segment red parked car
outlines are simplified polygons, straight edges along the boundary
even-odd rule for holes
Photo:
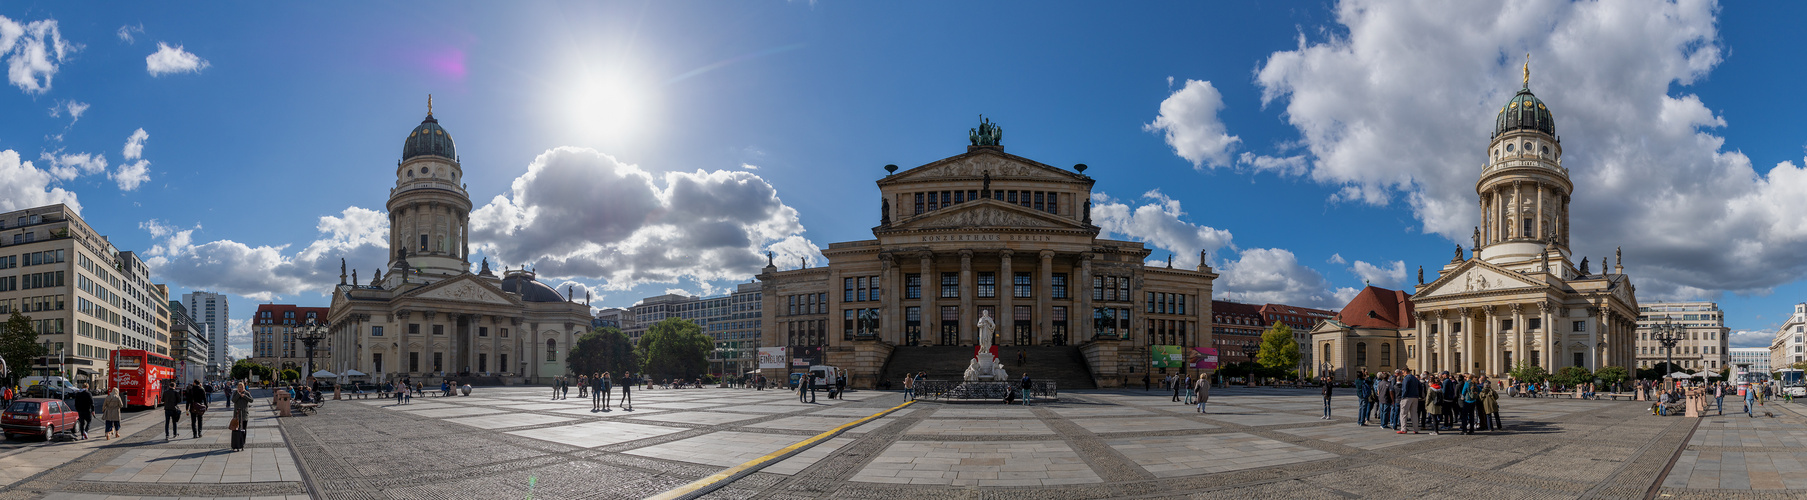
[[[9,439],[15,435],[38,435],[47,439],[57,431],[73,431],[78,424],[79,415],[68,403],[59,399],[28,398],[13,401],[6,408],[0,419],[0,428]]]

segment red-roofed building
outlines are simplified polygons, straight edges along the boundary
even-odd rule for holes
[[[301,327],[306,325],[312,320],[322,325],[327,324],[328,307],[308,307],[289,304],[260,304],[254,314],[251,327],[253,339],[251,360],[280,370],[286,367],[294,367],[298,373],[306,370],[307,354],[304,344],[300,341]],[[315,347],[316,368],[323,367],[331,352],[330,336]]]
[[[1318,376],[1329,375],[1338,380],[1350,380],[1359,371],[1373,373],[1405,367],[1407,359],[1411,356],[1406,340],[1415,333],[1416,324],[1411,294],[1401,291],[1368,286],[1362,290],[1339,312],[1310,330],[1313,371]]]
[[[1261,306],[1224,301],[1212,300],[1212,347],[1218,348],[1220,366],[1235,363],[1254,361],[1259,350],[1260,337],[1266,326]]]

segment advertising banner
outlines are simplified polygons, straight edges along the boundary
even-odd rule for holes
[[[1217,348],[1192,348],[1192,359],[1194,368],[1202,370],[1217,370],[1219,363],[1219,353]]]
[[[1176,345],[1150,345],[1153,368],[1177,368],[1182,366],[1184,362],[1181,351],[1181,347]]]
[[[762,369],[785,368],[785,348],[781,346],[779,347],[761,347],[757,349],[758,363],[758,368]]]

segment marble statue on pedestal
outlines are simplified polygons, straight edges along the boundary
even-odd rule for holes
[[[996,348],[993,343],[996,324],[990,315],[990,311],[982,311],[981,317],[977,323],[979,341],[974,358],[969,363],[963,377],[965,381],[1009,381],[1008,377],[1004,368],[996,356]]]

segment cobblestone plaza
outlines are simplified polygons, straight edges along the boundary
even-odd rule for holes
[[[1191,497],[1218,498],[1413,498],[1431,497],[1554,498],[1795,498],[1807,494],[1807,420],[1796,405],[1770,404],[1767,416],[1656,417],[1636,402],[1509,398],[1501,402],[1507,432],[1475,435],[1402,435],[1353,423],[1353,397],[1338,396],[1337,419],[1319,420],[1320,400],[1304,390],[1235,388],[1218,390],[1204,416],[1159,391],[1095,391],[1063,394],[1063,400],[1028,407],[918,402],[861,425],[716,490],[704,498],[1020,498]],[[224,412],[210,412],[204,438],[165,441],[157,425],[160,412],[129,416],[124,440],[19,445],[0,453],[0,498],[104,499],[143,498],[639,498],[662,493],[903,403],[899,392],[855,391],[844,401],[819,397],[816,404],[797,403],[793,392],[711,389],[636,391],[634,411],[590,412],[588,399],[551,400],[547,388],[479,388],[471,397],[417,397],[404,406],[389,400],[332,400],[316,415],[277,419],[266,412],[253,422],[247,452],[225,452]]]

